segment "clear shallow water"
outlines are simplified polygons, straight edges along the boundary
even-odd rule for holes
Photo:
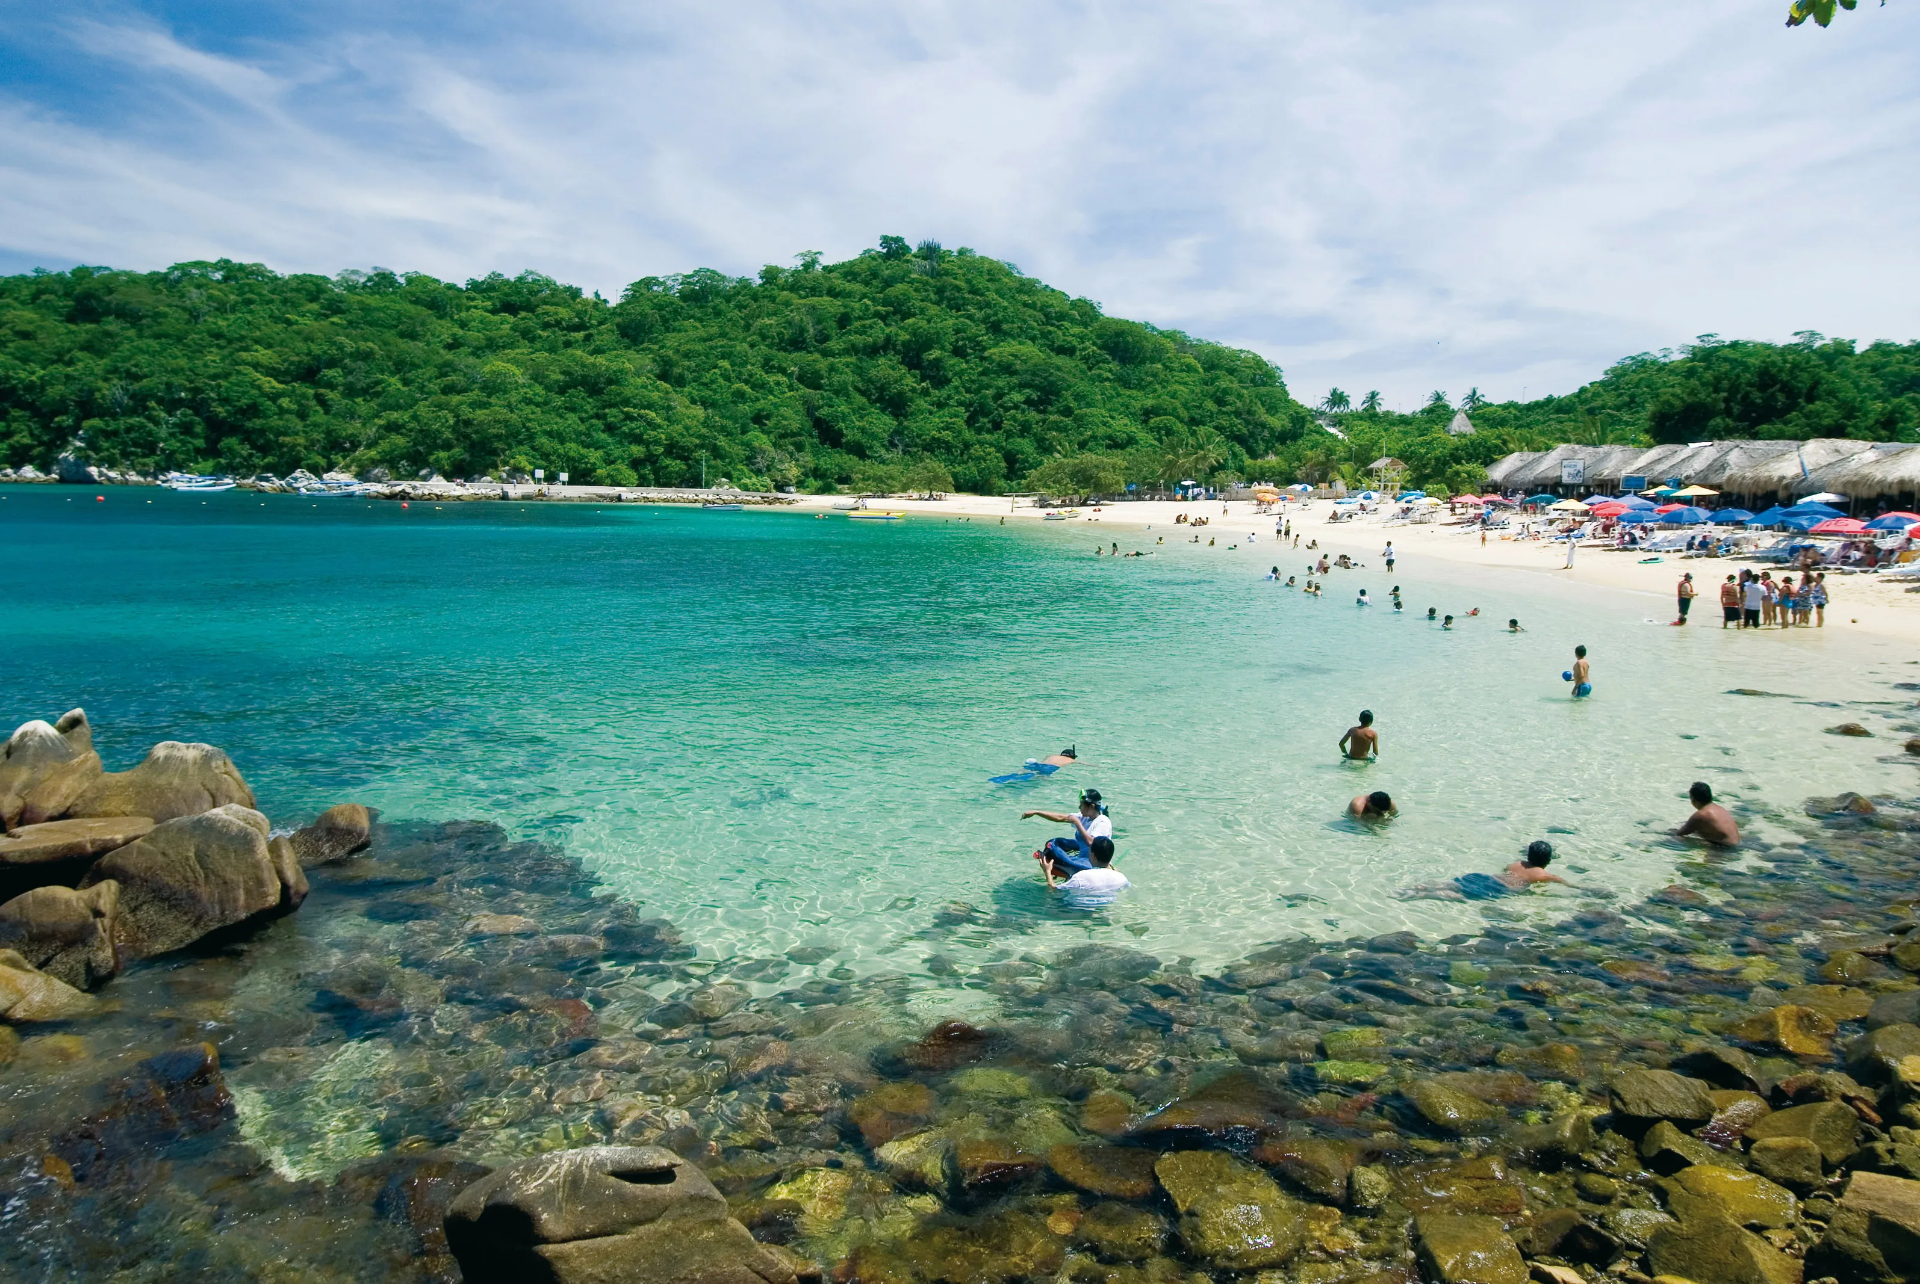
[[[935,520],[866,525],[802,514],[548,505],[425,505],[13,486],[0,489],[1,713],[9,725],[83,704],[110,769],[132,765],[156,739],[206,739],[231,752],[278,823],[351,798],[399,817],[473,817],[563,844],[622,894],[675,921],[709,958],[831,947],[823,968],[923,972],[928,956],[973,946],[956,963],[1097,939],[1214,964],[1281,936],[1470,931],[1490,914],[1547,916],[1585,902],[1539,895],[1488,909],[1393,899],[1394,888],[1504,864],[1532,837],[1552,838],[1569,878],[1628,897],[1664,885],[1686,855],[1657,836],[1683,815],[1686,783],[1708,778],[1769,839],[1808,794],[1911,790],[1913,773],[1886,735],[1912,706],[1891,684],[1915,676],[1898,647],[1806,632],[1784,637],[1650,627],[1668,603],[1518,576],[1470,593],[1444,565],[1339,574],[1317,602],[1260,579],[1275,550],[1166,544],[1149,560],[1093,559],[1092,537],[1150,549],[1154,535]],[[1087,784],[1112,800],[1123,867],[1137,886],[1113,912],[1070,916],[1048,903],[1026,855],[1059,827],[1017,819],[1023,808],[1065,809]],[[1369,768],[1339,764],[1333,744],[1363,704],[1378,713],[1385,753]],[[986,779],[1073,742],[1083,763],[1033,785],[993,786]],[[1339,818],[1349,796],[1389,789],[1405,814],[1371,832]],[[1596,698],[1574,705],[1559,678],[1577,641],[1594,651]],[[1392,581],[1406,589],[1407,614],[1350,605],[1359,584],[1383,601]],[[974,926],[923,939],[952,902],[974,906]],[[1426,606],[1483,613],[1447,635],[1422,620]],[[1881,738],[1856,741],[1819,734],[1839,720],[1866,722]],[[1796,700],[1727,696],[1732,686],[1787,693]]]

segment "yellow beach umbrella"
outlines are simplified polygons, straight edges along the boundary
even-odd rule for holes
[[[1698,497],[1717,496],[1720,492],[1694,484],[1673,492],[1674,497]]]
[[[1550,511],[1558,511],[1574,513],[1584,513],[1589,511],[1588,505],[1573,499],[1565,499],[1549,506]]]

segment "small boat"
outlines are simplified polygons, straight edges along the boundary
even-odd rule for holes
[[[1047,511],[1043,516],[1043,520],[1056,521],[1068,520],[1080,516],[1077,509]]]
[[[731,503],[711,502],[702,504],[703,510],[716,511],[739,511],[743,510],[743,505],[738,503]]]
[[[844,500],[836,501],[832,506],[835,511],[857,511],[866,509],[866,503],[863,497],[850,500]]]
[[[853,520],[884,521],[894,521],[901,520],[905,514],[901,512],[857,511],[848,512],[849,518]]]
[[[201,493],[229,491],[235,488],[237,484],[232,477],[221,475],[195,475],[174,472],[168,474],[161,480],[161,485],[169,489]]]

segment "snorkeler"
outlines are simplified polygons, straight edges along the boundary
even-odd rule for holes
[[[1077,872],[1091,867],[1091,845],[1094,839],[1102,837],[1112,840],[1112,823],[1102,807],[1102,797],[1098,790],[1089,789],[1081,792],[1077,814],[1032,810],[1022,813],[1021,820],[1038,817],[1060,824],[1072,824],[1076,830],[1073,836],[1051,839],[1032,856],[1046,868]]]
[[[1341,737],[1338,747],[1343,756],[1352,761],[1363,761],[1377,758],[1379,753],[1379,734],[1373,727],[1374,713],[1369,709],[1360,711],[1358,725],[1350,728]]]
[[[1383,791],[1375,791],[1368,794],[1356,796],[1349,804],[1349,813],[1354,817],[1365,820],[1379,820],[1398,815],[1398,809],[1388,794]]]
[[[1524,892],[1533,885],[1552,882],[1568,885],[1566,880],[1547,872],[1546,868],[1554,854],[1551,845],[1543,840],[1536,840],[1527,847],[1523,861],[1512,862],[1499,876],[1476,872],[1461,875],[1444,883],[1406,888],[1397,894],[1402,899],[1427,899],[1461,901],[1494,899]]]
[[[1063,767],[1077,762],[1077,747],[1071,745],[1058,753],[1042,759],[1030,759],[1017,771],[989,779],[990,783],[1001,784],[1025,782],[1053,774]]]

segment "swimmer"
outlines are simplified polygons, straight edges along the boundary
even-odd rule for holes
[[[1517,618],[1510,618],[1508,628],[1510,633],[1515,634],[1521,633],[1526,631],[1519,625]]]
[[[1022,783],[1053,774],[1063,767],[1077,762],[1077,748],[1071,745],[1058,753],[1042,759],[1029,759],[1021,769],[990,779],[990,783],[1002,784],[1013,783]]]
[[[1358,725],[1352,727],[1342,736],[1338,746],[1341,753],[1350,760],[1359,761],[1377,759],[1380,745],[1378,732],[1373,728],[1374,716],[1372,710],[1361,710]]]
[[[1547,872],[1546,867],[1553,857],[1552,845],[1543,840],[1534,840],[1526,850],[1524,860],[1513,862],[1498,876],[1475,872],[1462,875],[1444,883],[1406,888],[1397,894],[1402,899],[1428,899],[1458,901],[1489,900],[1524,892],[1533,885],[1552,882],[1571,886],[1566,880]]]
[[[1395,613],[1399,613],[1403,611],[1403,602],[1397,595],[1392,598],[1392,608]]]
[[[1363,587],[1358,590],[1358,594],[1356,600],[1356,605],[1363,607],[1368,607],[1372,605],[1367,593],[1366,589]]]
[[[1587,658],[1587,648],[1583,645],[1577,645],[1575,649],[1576,660],[1570,672],[1573,685],[1572,698],[1582,698],[1591,694],[1590,667]]]
[[[1291,589],[1296,587],[1296,576],[1288,576],[1284,586]]]
[[[1434,622],[1437,617],[1437,608],[1432,608],[1430,607],[1427,613],[1426,619],[1430,622]]]
[[[1397,807],[1385,791],[1376,791],[1369,794],[1356,796],[1349,804],[1349,814],[1362,820],[1383,820],[1397,815]]]
[[[1444,617],[1442,623],[1443,630],[1451,631],[1454,617],[1449,614]]]
[[[1480,614],[1480,609],[1476,606],[1470,610],[1467,614],[1469,618],[1476,617]]]
[[[1265,578],[1270,581],[1278,581],[1280,577],[1278,568],[1276,564],[1270,568],[1270,572]]]
[[[1736,822],[1728,811],[1714,800],[1710,786],[1704,782],[1695,782],[1690,788],[1688,796],[1696,809],[1683,824],[1672,832],[1679,837],[1698,837],[1711,844],[1728,847],[1737,846],[1740,842],[1740,833]]]

